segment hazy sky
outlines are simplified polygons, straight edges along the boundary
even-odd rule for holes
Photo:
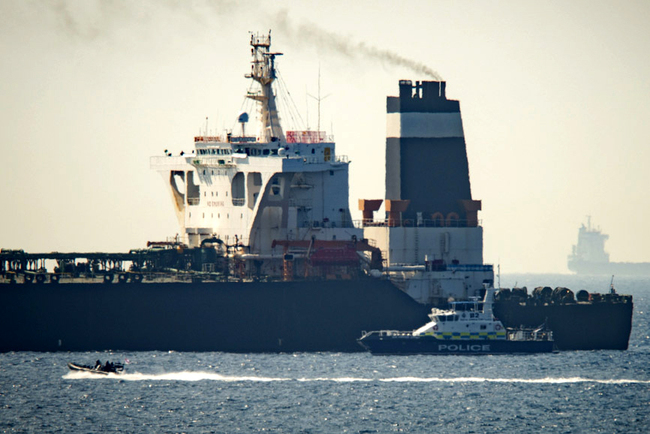
[[[420,80],[437,73],[447,82],[447,97],[460,100],[469,158],[473,198],[483,200],[485,263],[500,264],[502,272],[567,272],[566,259],[577,239],[577,228],[588,216],[610,236],[607,246],[613,261],[650,261],[650,199],[647,192],[650,181],[650,1],[637,1],[311,1],[238,2],[222,1],[48,1],[0,0],[0,162],[0,247],[33,251],[122,251],[144,247],[148,240],[162,240],[179,232],[170,197],[159,174],[149,169],[149,156],[192,149],[192,137],[208,122],[208,129],[234,128],[249,84],[243,75],[249,71],[249,31],[273,31],[273,49],[284,53],[277,66],[304,120],[316,129],[317,102],[306,94],[317,95],[319,67],[321,74],[321,125],[335,134],[338,153],[350,157],[350,205],[358,219],[357,198],[384,198],[385,96],[398,94],[398,79]]]

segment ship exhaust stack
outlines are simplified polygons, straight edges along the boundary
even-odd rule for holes
[[[472,201],[467,155],[459,102],[446,98],[446,81],[420,81],[400,80],[399,85],[399,97],[387,97],[386,181],[386,200],[410,200],[409,210],[403,213],[403,219],[416,220],[419,214],[422,218],[456,226],[477,226],[477,211],[481,208],[480,201]]]

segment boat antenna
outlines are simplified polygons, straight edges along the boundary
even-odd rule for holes
[[[500,279],[500,264],[497,264],[497,285],[499,289],[501,288]]]
[[[323,97],[321,97],[321,86],[320,82],[321,74],[320,64],[319,62],[318,77],[318,97],[308,94],[311,97],[317,100],[318,103],[317,108],[317,131],[320,132],[321,106],[321,101],[325,99],[330,96],[332,95],[330,94],[329,94]]]
[[[305,90],[306,108],[306,124],[308,131],[310,127],[309,122],[309,106],[307,96],[309,96],[308,92],[307,91],[307,86],[305,86]]]

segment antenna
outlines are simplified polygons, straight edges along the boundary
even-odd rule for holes
[[[497,267],[497,284],[499,289],[501,288],[500,279],[500,264],[498,264]]]
[[[309,108],[307,96],[309,96],[308,92],[307,91],[307,86],[305,86],[305,90],[306,98],[305,96],[306,102],[306,123],[308,131],[310,127],[309,122]]]
[[[320,117],[321,119],[320,113],[321,101],[325,99],[331,95],[332,94],[329,94],[323,97],[321,97],[321,92],[320,79],[321,75],[320,68],[320,64],[319,62],[318,79],[318,97],[314,97],[314,96],[307,94],[311,97],[317,100],[318,102],[318,110],[317,115],[318,119],[317,124],[317,130],[320,134]]]

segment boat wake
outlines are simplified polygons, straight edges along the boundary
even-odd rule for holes
[[[189,382],[206,380],[228,382],[244,382],[248,381],[255,382],[288,381],[295,380],[290,378],[277,378],[244,376],[227,376],[210,372],[192,371],[182,371],[178,372],[172,372],[156,374],[147,374],[135,372],[134,373],[99,375],[83,372],[70,372],[62,377],[65,379],[110,379],[124,381],[185,381]]]
[[[384,379],[378,380],[384,382],[429,382],[452,383],[514,383],[537,384],[560,384],[583,383],[610,384],[650,384],[650,380],[618,379],[593,379],[577,377],[563,378],[548,378],[531,379],[509,378],[494,378],[472,377],[448,378],[431,378],[409,377],[398,377],[396,378]]]
[[[427,377],[362,378],[358,377],[326,377],[304,378],[270,377],[224,375],[208,372],[180,371],[156,374],[134,373],[99,375],[83,372],[71,372],[63,376],[64,379],[73,380],[93,379],[104,380],[137,381],[184,381],[188,382],[203,381],[238,382],[324,382],[347,383],[361,382],[410,383],[483,383],[564,384],[586,383],[615,385],[644,384],[650,385],[650,380],[620,379],[594,379],[578,377],[562,378],[546,378],[532,379],[510,378],[463,377],[451,378]]]

